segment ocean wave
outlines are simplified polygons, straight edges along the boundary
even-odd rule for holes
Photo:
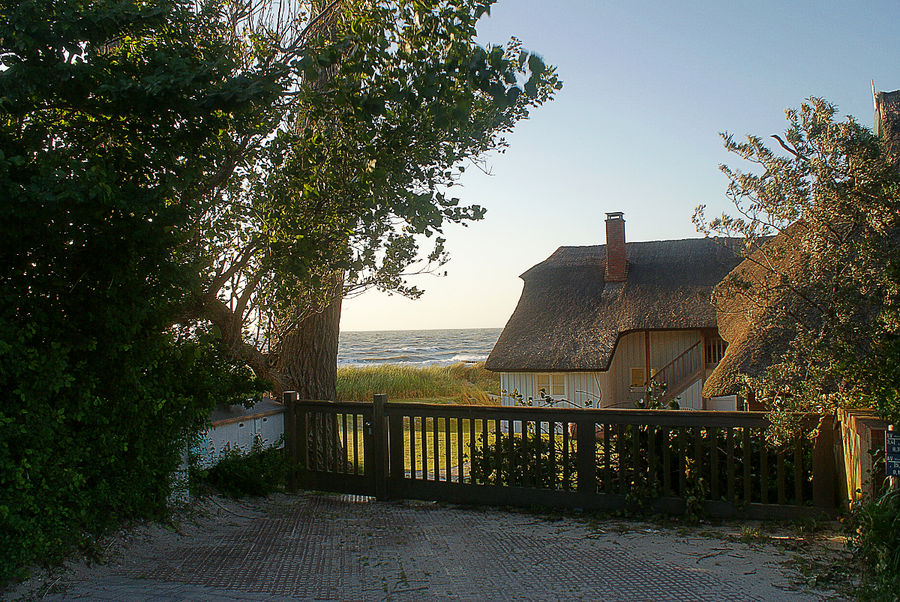
[[[479,362],[484,361],[488,358],[486,354],[477,355],[473,354],[457,354],[452,357],[450,361],[457,362]]]
[[[499,335],[501,329],[462,329],[458,330],[438,330],[363,332],[341,332],[339,342],[338,366],[363,366],[379,364],[395,364],[412,366],[445,365],[461,362],[477,362],[485,360]]]

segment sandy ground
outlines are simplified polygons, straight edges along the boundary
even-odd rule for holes
[[[75,557],[60,568],[36,571],[31,579],[2,594],[5,599],[235,599],[562,599],[807,600],[840,599],[848,584],[830,567],[847,565],[846,543],[833,524],[809,532],[795,526],[777,527],[757,522],[689,525],[681,522],[638,522],[571,514],[545,514],[411,502],[379,502],[352,496],[302,494],[238,501],[215,497],[202,498],[177,516],[171,525],[141,524],[122,530],[98,544],[102,563]]]

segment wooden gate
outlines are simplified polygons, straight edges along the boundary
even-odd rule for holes
[[[288,453],[298,468],[290,476],[289,488],[295,492],[298,488],[373,496],[377,494],[375,466],[375,457],[378,452],[373,444],[375,428],[373,404],[364,402],[331,402],[299,400],[296,392],[286,392],[284,398],[287,410],[285,420],[285,442]]]
[[[738,516],[767,519],[834,515],[837,509],[832,417],[811,415],[797,416],[801,427],[792,440],[775,447],[764,437],[768,422],[764,413],[672,410],[573,409],[386,403],[386,396],[376,395],[373,403],[286,400],[289,406],[286,428],[289,450],[301,465],[293,485],[302,488],[374,495],[381,499],[406,498],[479,504],[562,507],[603,510],[627,509],[669,513],[701,512],[711,516]]]

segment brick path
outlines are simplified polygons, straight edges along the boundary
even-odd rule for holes
[[[613,532],[609,522],[593,526],[578,518],[552,519],[521,513],[406,503],[377,503],[364,498],[302,494],[243,505],[211,506],[216,512],[186,526],[186,535],[159,530],[130,545],[119,560],[58,584],[64,591],[48,595],[47,600],[195,600],[346,599],[350,600],[481,599],[724,600],[817,600],[818,594],[791,590],[783,552],[770,546],[752,548],[744,544],[645,525],[631,532]]]

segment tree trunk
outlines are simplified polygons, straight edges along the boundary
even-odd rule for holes
[[[283,337],[278,353],[278,360],[273,372],[277,374],[276,382],[284,389],[277,392],[279,396],[286,390],[296,390],[300,399],[336,401],[336,380],[338,341],[343,287],[343,274],[337,274],[332,286],[331,301],[324,309],[305,318],[296,329]],[[345,460],[337,460],[332,451],[336,445],[338,458],[345,459],[344,447],[340,439],[337,423],[337,415],[321,413],[314,416],[308,423],[309,427],[316,430],[317,435],[314,440],[320,442],[316,449],[307,449],[312,465],[330,470],[344,471],[348,468]]]
[[[275,392],[280,396],[285,390],[297,391],[300,399],[323,400],[336,400],[336,375],[339,328],[342,298],[341,294],[342,280],[340,286],[335,287],[332,300],[322,311],[310,315],[301,322],[297,329],[285,335],[278,351],[278,359],[274,371],[283,390]]]

